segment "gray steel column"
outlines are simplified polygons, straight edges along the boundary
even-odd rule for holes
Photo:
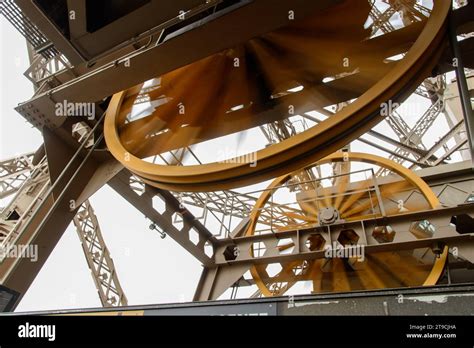
[[[474,130],[474,113],[472,107],[468,86],[461,54],[459,43],[457,39],[455,23],[454,24],[452,13],[451,14],[449,24],[449,35],[450,43],[453,55],[456,60],[456,64],[454,64],[459,92],[463,113],[467,135],[468,138],[472,165],[474,169],[474,144],[473,140]]]

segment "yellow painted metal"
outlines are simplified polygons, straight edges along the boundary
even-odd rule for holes
[[[444,270],[448,256],[448,251],[449,249],[446,245],[443,250],[442,254],[437,257],[433,266],[433,268],[429,275],[423,284],[423,286],[431,286],[436,285]]]
[[[348,161],[353,161],[373,164],[389,170],[392,172],[397,174],[412,185],[420,190],[420,192],[427,201],[432,209],[438,208],[440,203],[437,197],[428,185],[412,171],[401,165],[389,159],[372,154],[351,152],[345,155],[341,152],[337,152],[330,155],[319,161],[318,160],[318,165],[333,162],[340,162],[345,160],[346,157]]]
[[[214,121],[204,116],[210,110],[214,112],[212,104],[194,103],[190,106],[197,110],[205,110],[202,120],[194,117],[192,121],[200,122],[198,126],[181,127],[181,133],[172,127],[177,121],[172,117],[167,119],[171,128],[165,144],[141,138],[141,129],[147,125],[138,125],[132,133],[130,126],[123,124],[126,112],[131,106],[130,96],[134,92],[124,91],[113,96],[108,109],[104,129],[107,146],[116,159],[149,184],[158,187],[178,191],[206,191],[226,189],[251,184],[297,170],[334,152],[361,135],[385,118],[379,114],[381,104],[389,101],[396,102],[405,99],[430,72],[442,50],[446,33],[446,22],[451,2],[443,0],[434,0],[434,7],[421,33],[403,59],[367,90],[355,101],[330,118],[307,130],[278,143],[256,152],[257,166],[251,166],[239,160],[186,166],[172,166],[160,165],[144,161],[123,143],[121,129],[130,129],[125,138],[140,147],[142,141],[159,150],[168,144],[185,143],[188,139],[196,136],[208,127],[212,126]],[[196,69],[189,70],[188,75],[194,70],[204,69],[207,63],[215,62],[217,70],[221,69],[219,59],[212,56],[197,63]],[[205,97],[216,101],[217,86],[213,78],[209,83],[208,90],[202,92]],[[342,23],[351,19],[352,14],[349,7],[344,11],[338,11],[333,20]],[[242,124],[253,124],[256,116],[248,115],[231,124],[238,127]],[[189,95],[190,91],[181,84],[175,102]],[[351,0],[344,2],[356,9],[360,2]],[[270,81],[276,85],[280,76],[275,76]],[[217,127],[212,137],[221,136]],[[284,70],[280,69],[273,73],[284,75]],[[172,73],[179,76],[184,70],[180,70]],[[379,71],[387,68],[385,66],[378,66]],[[200,88],[204,90],[207,86],[203,83]],[[302,39],[296,38],[295,45]],[[370,60],[370,54],[363,57]],[[189,75],[181,79],[190,79]],[[239,81],[238,86],[244,86]],[[221,52],[220,57],[226,56]],[[376,69],[371,73],[376,74]]]
[[[441,204],[428,185],[412,171],[395,162],[376,155],[360,153],[348,153],[338,152],[324,158],[313,165],[319,165],[337,162],[361,162],[376,165],[400,176],[402,180],[418,190],[424,198],[431,209],[436,209]],[[410,274],[406,274],[404,283],[410,286],[428,286],[436,284],[443,272],[447,257],[447,247],[442,254],[436,258],[431,269],[423,283],[417,283],[416,277],[420,274],[408,262],[402,266],[411,270]],[[293,174],[288,174],[276,178],[259,197],[250,215],[250,222],[245,235],[253,235],[262,209],[277,189],[291,178]],[[277,295],[269,287],[271,283],[263,267],[252,267],[250,271],[255,282],[262,294],[268,297]],[[364,285],[376,288],[383,288],[387,286],[376,273],[372,265],[365,260],[366,265],[359,273],[359,278]],[[320,259],[315,261],[309,261],[312,269],[308,273],[313,281],[313,292],[324,291],[320,283],[323,276],[319,268],[322,264]],[[350,286],[346,274],[333,274],[334,288],[326,291],[344,291]],[[377,253],[379,260],[393,260],[393,253],[389,252]],[[327,262],[329,267],[340,272],[341,268],[338,264],[334,265],[333,261],[338,262],[342,260],[322,260]],[[365,218],[360,215],[352,218],[352,220]],[[406,187],[406,185],[391,184],[395,187]],[[285,268],[281,272],[289,272]],[[307,224],[312,222],[303,220]],[[253,256],[253,247],[251,251]],[[341,286],[337,286],[338,282]]]

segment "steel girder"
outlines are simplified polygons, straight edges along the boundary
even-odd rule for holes
[[[380,251],[408,249],[448,245],[451,253],[456,254],[456,259],[474,263],[474,255],[472,251],[474,232],[474,207],[472,203],[474,179],[468,163],[424,169],[422,176],[429,184],[441,203],[442,208],[379,218],[304,229],[249,236],[220,239],[215,252],[215,266],[207,267],[205,266],[193,300],[216,300],[230,287],[254,284],[253,280],[242,277],[254,265],[297,260],[325,258],[325,250],[309,250],[306,243],[308,238],[316,234],[323,237],[327,245],[337,240],[342,230],[352,229],[358,234],[367,254]],[[379,243],[372,234],[376,226],[392,226],[397,236],[392,242]],[[418,236],[413,234],[415,222],[428,220],[436,232],[432,235]],[[411,190],[402,190],[396,196],[409,204],[415,204],[420,198],[419,192]],[[277,247],[278,242],[283,239],[292,239],[295,246],[293,252],[282,255]],[[264,255],[251,253],[252,246],[260,243],[266,244]],[[379,185],[394,183],[396,180],[387,177],[378,179]],[[458,226],[455,225],[457,216],[462,216],[457,221]],[[229,254],[229,250],[238,252]]]
[[[212,265],[212,250],[216,243],[216,239],[189,210],[186,209],[178,199],[173,196],[170,192],[152,187],[139,182],[142,187],[137,189],[137,180],[128,170],[123,170],[108,182],[110,186],[160,228],[162,232],[166,233],[201,262],[205,265]],[[153,199],[158,200],[161,207],[154,208]],[[183,222],[181,228],[176,224],[174,219],[179,219]],[[197,235],[197,240],[192,238],[192,234]]]
[[[123,306],[127,306],[128,302],[120,283],[113,260],[102,236],[101,229],[99,225],[98,220],[90,203],[87,201],[82,204],[73,220],[78,234],[87,263],[89,267],[103,307]]]

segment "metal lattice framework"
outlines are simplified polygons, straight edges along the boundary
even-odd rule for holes
[[[104,241],[98,221],[93,209],[88,200],[82,204],[73,220],[76,227],[77,231],[87,263],[91,271],[103,307],[120,306],[126,306],[128,302],[120,284],[111,255]]]
[[[26,179],[34,167],[32,161],[34,153],[30,153],[22,156],[16,157],[0,162],[0,186],[1,184],[0,193],[0,200],[16,192]]]
[[[32,163],[34,153],[29,153],[4,161],[0,165],[4,174],[0,179],[1,190],[0,194],[1,198],[11,198],[9,204],[0,211],[0,250],[7,250],[17,244],[23,227],[31,221],[40,202],[47,198],[46,193],[50,185],[49,175],[47,162],[45,157],[36,165]],[[102,305],[106,307],[127,305],[127,299],[123,292],[117,276],[113,262],[102,235],[97,218],[90,203],[86,201],[79,210],[73,220],[79,237],[86,260],[91,270],[91,274],[96,285]],[[2,263],[5,256],[2,254]]]
[[[366,289],[415,284],[434,284],[442,279],[445,265],[474,261],[472,237],[474,195],[469,164],[455,162],[470,159],[469,123],[465,94],[474,89],[474,75],[468,75],[463,87],[459,67],[452,65],[451,58],[461,59],[461,54],[449,54],[447,47],[449,3],[435,0],[433,10],[411,0],[368,1],[354,13],[339,10],[355,7],[356,1],[324,2],[293,1],[290,9],[285,1],[261,1],[255,2],[239,1],[231,6],[220,1],[207,1],[176,16],[174,4],[163,5],[171,17],[132,39],[118,37],[95,44],[93,33],[86,33],[86,19],[68,20],[70,38],[59,37],[43,20],[36,25],[31,14],[46,15],[23,0],[2,2],[2,13],[34,45],[30,68],[24,73],[36,87],[35,96],[16,110],[43,132],[46,157],[29,154],[0,163],[0,198],[16,195],[0,213],[1,243],[37,243],[46,253],[36,266],[20,259],[0,264],[0,283],[25,292],[67,225],[73,220],[103,306],[128,305],[89,197],[106,183],[146,216],[162,237],[169,236],[202,263],[204,268],[194,300],[214,300],[231,291],[230,297],[236,297],[238,287],[254,287],[250,297],[283,295],[299,280],[323,279],[328,262],[320,242],[364,246],[367,257],[377,260],[379,254],[390,255],[378,262],[394,265],[394,255],[403,255],[394,276],[373,265],[367,268]],[[351,44],[361,49],[349,57],[361,66],[355,69],[330,66],[321,59],[322,70],[308,63],[318,58],[306,49],[313,24],[309,21],[288,24],[286,16],[292,12],[335,26],[328,18],[342,16],[362,31],[351,33]],[[256,168],[225,163],[200,172],[208,163],[194,145],[252,126],[264,146]],[[362,172],[343,161],[309,169],[305,166],[330,154],[341,156],[363,143],[368,152],[376,150],[404,169],[406,175],[394,175],[382,165],[370,168],[375,185],[363,189],[351,177]],[[353,215],[327,223],[320,218],[322,208],[310,210],[299,200],[289,203],[271,194],[258,211],[258,228],[252,218],[262,199],[262,191],[236,187],[235,183],[249,185],[284,173],[291,177],[277,189],[287,190],[289,195],[307,196],[316,201],[318,192],[325,192],[323,207],[342,215],[341,204]],[[92,103],[99,108],[94,119],[52,117],[56,103],[63,100]],[[402,102],[411,94],[425,103],[427,109],[408,114],[395,107],[388,115],[381,115],[381,104]],[[246,69],[247,85],[240,74],[224,67],[236,56]],[[473,5],[450,13],[459,18],[455,28],[462,28]],[[321,56],[339,61],[322,53],[341,49],[328,39],[319,43]],[[193,49],[195,28],[210,39],[197,50]],[[186,109],[182,120],[159,113],[174,107]],[[340,277],[341,283],[326,291],[352,291],[349,282]],[[417,171],[429,186],[406,187],[407,182],[421,182],[410,171]],[[440,205],[433,204],[418,210],[428,191]],[[333,267],[356,267],[350,258],[333,263]],[[68,2],[66,7],[85,17],[85,8]],[[462,32],[465,44],[450,42],[454,49],[473,41],[469,33]],[[406,275],[419,267],[424,276],[415,281]],[[279,264],[283,270],[272,276],[266,271],[271,264]],[[294,151],[270,152],[294,141]],[[191,159],[199,170],[188,178],[187,167]],[[213,41],[215,32],[227,33],[228,41]],[[247,26],[234,35],[235,24],[245,18]],[[45,37],[49,35],[65,50],[63,55]],[[348,192],[345,198],[335,198],[332,188]],[[436,125],[446,122],[449,126],[441,135]],[[345,123],[342,131],[342,123],[333,128],[326,126],[336,119]],[[230,92],[247,90],[246,100]],[[369,88],[379,82],[388,82],[381,90]],[[131,111],[150,106],[151,114]],[[295,143],[311,132],[310,141]],[[131,27],[142,24],[136,18],[128,23]],[[368,15],[363,32],[358,24]],[[265,9],[266,18],[253,18]],[[455,67],[458,81],[450,81]],[[209,122],[209,115],[217,115],[217,122]],[[311,134],[316,129],[323,129],[323,135]],[[44,158],[33,165],[33,157]],[[189,27],[180,23],[184,16]]]
[[[43,57],[49,59],[58,54],[57,50],[32,21],[26,16],[22,12],[14,0],[5,0],[0,3],[0,13],[15,27],[36,50],[40,50]]]
[[[0,213],[0,225],[2,229],[1,244],[1,248],[4,250],[17,243],[20,236],[25,225],[29,224],[34,216],[33,213],[37,208],[41,201],[45,199],[45,193],[49,187],[49,176],[46,158],[43,158],[38,164],[34,166],[28,161],[28,175],[23,174],[19,178],[21,181],[14,191],[1,191],[4,198],[8,192],[13,196],[8,205],[5,206]],[[18,160],[11,161],[10,165],[15,164],[19,164],[20,172],[24,170],[24,158],[28,159],[28,155],[23,156],[19,156]],[[4,179],[8,182],[8,176]],[[13,172],[16,171],[10,167]],[[8,185],[2,185],[3,188]]]

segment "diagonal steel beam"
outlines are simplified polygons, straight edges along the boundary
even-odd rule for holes
[[[159,227],[162,232],[166,233],[201,262],[205,265],[213,265],[213,258],[210,252],[206,253],[206,246],[208,250],[216,244],[217,240],[207,228],[201,224],[191,212],[184,208],[181,204],[170,192],[152,187],[148,185],[143,185],[143,191],[137,193],[130,185],[132,174],[124,169],[108,182],[109,185],[155,224]],[[161,211],[153,206],[153,199],[158,199],[165,204]],[[182,220],[182,227],[174,223],[176,215]],[[197,242],[192,240],[191,232],[200,237]]]
[[[103,307],[124,306],[129,305],[120,283],[113,260],[103,238],[97,217],[88,199],[82,204],[74,218],[73,221],[77,231],[87,263],[89,267]]]

